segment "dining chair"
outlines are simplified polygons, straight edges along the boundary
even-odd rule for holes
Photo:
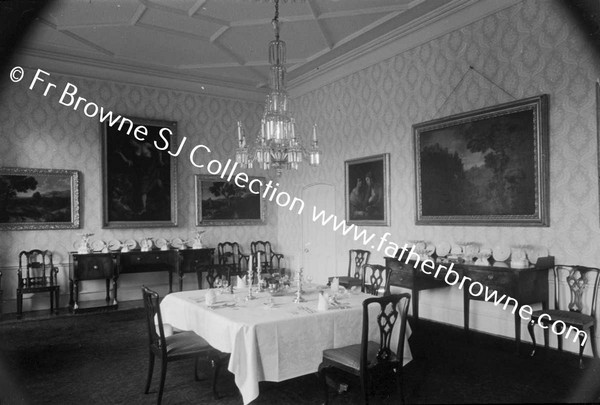
[[[395,376],[400,397],[404,403],[402,387],[402,376],[403,358],[408,309],[411,297],[409,293],[404,293],[368,298],[363,301],[363,315],[361,343],[334,349],[327,349],[323,351],[322,362],[319,366],[318,371],[325,397],[325,404],[328,404],[328,396],[327,374],[336,369],[355,376],[359,378],[363,397],[366,405],[369,401],[369,393],[373,390],[374,381],[379,379],[383,376]],[[369,334],[370,318],[369,311],[371,304],[379,309],[376,319],[376,326],[379,332],[377,341],[369,341]],[[397,344],[394,351],[392,347],[392,337],[397,333]]]
[[[17,318],[21,320],[23,312],[23,294],[46,292],[50,292],[50,311],[58,314],[59,306],[60,287],[57,280],[58,268],[53,265],[52,257],[52,253],[47,250],[34,249],[29,251],[21,251],[19,254],[19,267],[17,272],[18,278],[17,291]]]
[[[2,319],[3,309],[3,297],[2,282],[2,272],[0,272],[0,320]]]
[[[247,271],[247,266],[249,259],[249,255],[242,252],[241,248],[237,242],[231,242],[227,241],[218,243],[217,248],[217,258],[219,264],[231,264],[233,271],[232,276],[235,275],[239,276],[243,274]]]
[[[363,274],[361,291],[375,296],[377,297],[381,291],[385,296],[390,294],[389,280],[391,269],[387,266],[376,264],[363,264]]]
[[[533,345],[533,349],[530,355],[534,357],[536,350],[536,341],[534,331],[534,325],[538,323],[544,324],[544,340],[546,350],[549,345],[549,327],[554,328],[555,322],[561,322],[565,325],[556,330],[558,341],[558,349],[562,352],[562,339],[567,327],[575,327],[587,335],[579,334],[579,368],[583,368],[583,353],[586,341],[585,339],[589,337],[594,358],[598,358],[595,333],[596,327],[596,308],[598,288],[600,277],[600,269],[596,268],[574,265],[555,265],[553,269],[555,302],[554,309],[545,309],[534,311],[528,324],[528,329]],[[569,298],[563,293],[564,285],[568,286]],[[568,302],[567,307],[563,305]]]
[[[149,367],[144,394],[148,394],[152,380],[155,358],[161,358],[161,371],[157,403],[161,405],[168,362],[193,358],[195,362],[194,368],[195,380],[200,381],[197,373],[198,359],[209,361],[213,369],[212,388],[214,399],[219,398],[216,386],[219,371],[223,363],[228,360],[228,354],[220,352],[209,345],[207,341],[192,331],[185,331],[166,336],[159,305],[160,298],[158,293],[143,286],[142,291],[149,338]]]
[[[356,286],[362,288],[364,278],[363,265],[368,264],[371,252],[367,250],[357,249],[350,249],[349,254],[348,271],[347,276],[338,277],[339,285],[349,289]],[[329,277],[329,281],[328,284],[330,284],[334,277]]]
[[[217,280],[221,280],[226,279],[230,284],[232,275],[234,275],[234,266],[230,264],[209,264],[200,266],[197,271],[198,284],[198,288],[202,289],[202,279],[205,274],[205,278],[208,284],[208,288],[215,288]]]
[[[285,255],[273,251],[270,241],[254,241],[250,243],[251,253],[251,257],[253,270],[255,273],[258,265],[257,258],[257,253],[259,253],[261,258],[261,268],[262,272],[267,272],[272,274],[275,270],[279,270],[281,266],[281,262]]]

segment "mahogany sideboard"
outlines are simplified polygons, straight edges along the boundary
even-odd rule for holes
[[[458,273],[461,279],[466,276],[473,282],[478,282],[492,290],[496,290],[499,296],[505,295],[514,299],[519,303],[514,313],[516,346],[518,351],[520,343],[520,337],[521,325],[519,311],[522,306],[541,303],[543,309],[548,309],[549,292],[548,287],[548,270],[554,266],[554,258],[550,256],[539,258],[536,264],[523,268],[512,267],[509,263],[489,261],[489,265],[477,265],[473,263],[461,263],[455,262],[452,269]],[[407,263],[403,258],[400,262],[397,258],[385,257],[386,265],[391,269],[390,280],[390,285],[411,289],[413,304],[413,316],[417,322],[419,318],[419,291],[451,286],[444,281],[446,272],[442,270],[436,279],[433,270],[431,275],[423,273],[419,264],[415,269],[414,260]],[[469,328],[470,300],[486,301],[484,295],[474,296],[469,292],[470,283],[467,279],[463,286],[464,328],[468,334]],[[449,267],[451,262],[442,263],[436,259],[435,269],[440,264]],[[512,310],[512,304],[506,308]],[[504,301],[499,306],[504,307]]]
[[[194,272],[202,265],[212,263],[214,259],[214,248],[205,248],[203,249],[177,249],[161,250],[118,252],[79,254],[75,252],[70,252],[70,268],[69,272],[70,290],[69,308],[75,313],[80,307],[79,299],[79,281],[86,280],[97,280],[102,279],[106,280],[106,308],[114,308],[118,305],[117,294],[117,280],[121,274],[169,271],[169,293],[172,292],[172,284],[173,272],[179,276],[179,291],[183,289],[183,278],[185,273]],[[110,286],[112,280],[113,299],[110,298]]]

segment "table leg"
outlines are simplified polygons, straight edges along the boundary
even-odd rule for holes
[[[79,291],[78,286],[79,281],[77,280],[73,280],[74,298],[73,311],[75,311],[79,308],[78,301],[78,295]]]
[[[173,272],[170,268],[169,270],[169,293],[172,293],[172,274]]]
[[[415,323],[418,323],[419,317],[419,290],[415,288],[413,288],[412,292],[413,302],[413,306],[412,310],[413,316],[415,320]]]
[[[70,293],[69,306],[71,308],[73,308],[74,304],[73,289],[73,279],[69,279],[69,295]]]
[[[520,339],[521,327],[521,321],[519,313],[520,311],[520,307],[518,307],[514,314],[515,326],[515,335],[516,349],[516,353],[519,354],[520,343],[521,337]]]
[[[106,295],[105,300],[108,305],[110,301],[110,293],[109,295],[110,289],[110,278],[106,278],[105,280],[106,288]]]
[[[118,277],[113,277],[113,305],[117,305],[118,301],[117,300],[117,281]]]
[[[464,310],[464,329],[467,334],[469,331],[469,321],[470,305],[470,301],[469,297],[468,292],[469,291],[465,290],[463,296],[464,306],[463,304]]]

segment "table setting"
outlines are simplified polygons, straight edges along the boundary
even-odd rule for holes
[[[297,278],[287,286],[282,284],[281,288],[262,288],[258,285],[248,286],[244,276],[226,287],[170,293],[160,302],[163,321],[178,329],[191,330],[204,338],[216,349],[231,354],[227,369],[234,374],[236,383],[246,404],[258,397],[260,380],[277,382],[316,372],[321,361],[323,350],[360,343],[362,323],[363,300],[371,296],[356,290],[347,290],[342,287],[332,291],[330,287],[298,282]],[[409,346],[406,341],[404,354],[405,364],[412,359]],[[373,339],[379,338],[377,330],[373,327]]]

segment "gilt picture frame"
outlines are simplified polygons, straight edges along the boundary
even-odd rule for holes
[[[80,172],[73,170],[4,167],[0,169],[0,230],[39,230],[72,229],[80,228]]]
[[[248,186],[240,188],[233,180],[229,182],[216,175],[195,175],[196,205],[196,226],[229,226],[252,225],[265,225],[266,211],[266,205],[260,194],[256,194],[250,191]],[[254,188],[260,183],[261,194],[264,189],[265,178],[249,176],[248,185],[256,180]]]
[[[390,226],[390,176],[389,172],[390,154],[384,153],[345,161],[345,203],[346,223],[362,226]]]
[[[102,133],[103,228],[177,227],[177,160],[169,152],[175,153],[177,142],[177,122],[127,117],[117,121],[113,126],[107,121],[101,125]]]
[[[413,125],[415,161],[416,207],[416,225],[524,226],[549,226],[549,152],[548,129],[548,96],[544,94],[495,106],[425,122]]]

